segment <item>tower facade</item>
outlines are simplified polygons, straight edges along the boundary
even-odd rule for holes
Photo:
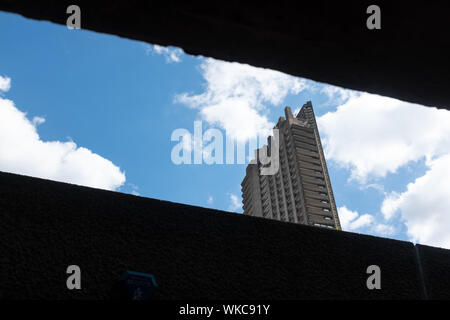
[[[270,155],[272,161],[278,161],[278,168],[274,174],[262,174],[261,169],[266,165],[258,157],[247,166],[245,179],[241,182],[244,214],[284,221],[340,230],[340,223],[322,146],[312,104],[309,100],[301,109],[295,118],[290,107],[285,107],[285,117],[280,117],[274,129],[278,129],[279,137],[277,146],[278,150],[277,160]],[[270,146],[273,142],[273,137],[269,137],[268,142],[270,151]]]

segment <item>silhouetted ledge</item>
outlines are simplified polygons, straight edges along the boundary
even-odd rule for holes
[[[159,286],[152,299],[384,299],[423,298],[424,294],[415,247],[412,243],[275,221],[107,191],[6,173],[0,173],[0,296],[4,299],[111,299],[112,289],[125,269],[154,274]],[[439,274],[427,279],[431,284],[433,298],[448,297],[449,265],[449,250],[421,247],[425,259],[422,267],[428,272],[432,269],[439,270]],[[81,267],[82,290],[71,290],[66,289],[67,267],[74,264]],[[378,265],[381,269],[381,290],[368,290],[366,269],[370,265]]]
[[[443,1],[376,1],[381,9],[381,30],[369,30],[366,26],[366,21],[369,16],[366,11],[373,1],[346,1],[344,5],[339,1],[295,1],[289,0],[267,1],[184,1],[164,0],[142,1],[105,0],[101,1],[76,1],[81,9],[81,28],[163,45],[170,45],[182,47],[187,53],[212,57],[228,61],[234,61],[282,71],[286,73],[348,88],[375,93],[421,104],[446,108],[450,108],[450,70],[449,66],[450,46],[448,11]],[[0,0],[0,10],[18,13],[30,18],[50,21],[65,25],[68,17],[65,9],[74,2],[65,0],[29,1]]]

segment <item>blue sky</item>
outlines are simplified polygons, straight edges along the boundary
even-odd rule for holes
[[[171,152],[176,143],[170,140],[173,131],[181,127],[193,133],[195,120],[202,120],[204,132],[207,128],[217,128],[230,137],[244,138],[256,134],[266,134],[283,113],[284,106],[289,105],[294,111],[311,99],[317,116],[340,217],[346,230],[446,247],[450,247],[448,197],[450,170],[445,169],[450,161],[450,112],[421,106],[375,95],[361,93],[286,75],[278,72],[188,55],[176,48],[166,48],[83,30],[70,30],[63,26],[25,19],[17,15],[0,12],[0,170],[86,185],[165,200],[238,212],[241,199],[240,183],[245,174],[245,164],[221,165],[175,165],[171,159]],[[433,196],[425,195],[432,190]]]

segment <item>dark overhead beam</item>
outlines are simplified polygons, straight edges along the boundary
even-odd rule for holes
[[[370,30],[366,29],[366,9],[373,1],[310,1],[305,3],[298,1],[238,1],[234,0],[201,2],[192,3],[188,1],[78,1],[82,14],[82,28],[162,45],[178,46],[190,54],[207,56],[229,61],[234,61],[277,70],[294,75],[347,88],[379,94],[421,104],[450,109],[450,43],[448,13],[443,2],[426,1],[420,2],[401,1],[377,2],[381,9],[382,30]],[[26,1],[0,0],[0,10],[18,13],[30,18],[65,24],[67,18],[66,7],[75,2],[59,1]]]

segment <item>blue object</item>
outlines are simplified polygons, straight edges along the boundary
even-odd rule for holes
[[[120,285],[124,298],[131,300],[148,300],[157,288],[157,284],[153,275],[134,271],[126,270],[121,276],[119,280]]]

